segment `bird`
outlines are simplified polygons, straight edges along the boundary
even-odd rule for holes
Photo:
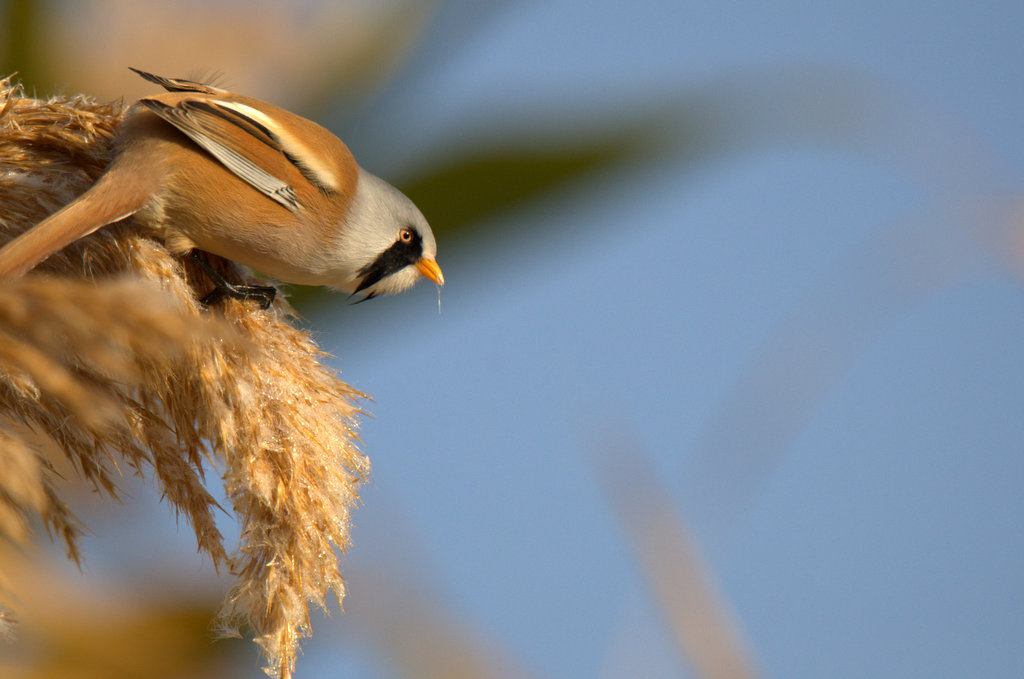
[[[86,192],[0,249],[0,280],[21,276],[52,254],[107,225],[129,218],[137,225],[161,238],[170,252],[194,257],[218,287],[202,301],[209,304],[224,296],[261,300],[264,309],[273,302],[274,287],[233,285],[223,280],[198,253],[207,252],[239,263],[285,283],[324,286],[348,293],[355,302],[402,291],[424,277],[443,287],[445,278],[436,260],[437,242],[425,217],[410,199],[390,184],[359,166],[347,146],[335,135],[314,122],[262,101],[201,82],[159,76],[131,67],[141,77],[162,87],[167,92],[141,98],[129,108],[113,142],[113,159],[104,172]]]

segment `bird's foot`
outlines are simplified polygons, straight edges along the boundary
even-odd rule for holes
[[[201,305],[212,306],[226,297],[231,297],[243,301],[254,300],[259,301],[261,309],[268,309],[276,297],[276,289],[270,286],[235,285],[226,282],[223,286],[218,285],[215,289],[200,300]]]
[[[242,301],[255,300],[260,303],[260,308],[265,310],[270,307],[276,296],[276,289],[271,286],[237,285],[227,282],[206,260],[193,250],[191,254],[192,259],[196,262],[215,286],[215,289],[201,299],[200,303],[205,306],[210,306],[222,300],[226,297],[231,297]]]

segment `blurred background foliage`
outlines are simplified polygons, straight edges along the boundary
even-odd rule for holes
[[[864,594],[842,584],[863,574],[876,603],[911,591],[966,539],[1018,523],[1021,507],[1008,495],[989,495],[992,480],[1021,478],[1015,425],[986,427],[987,417],[1021,421],[1021,389],[1014,389],[1017,323],[998,332],[951,314],[963,337],[929,327],[910,333],[909,349],[881,363],[877,388],[855,379],[836,438],[862,446],[848,454],[799,448],[813,414],[837,410],[835,390],[860,362],[884,350],[939,292],[978,275],[992,287],[1013,281],[994,304],[1016,319],[1020,265],[1019,136],[1005,126],[1020,108],[1019,96],[995,105],[965,85],[952,112],[911,91],[972,80],[994,62],[1019,83],[1018,11],[991,3],[962,17],[915,5],[743,7],[696,6],[672,11],[694,41],[707,22],[708,50],[726,41],[720,61],[681,85],[658,73],[621,73],[614,43],[578,48],[574,30],[593,22],[636,27],[632,10],[570,5],[558,36],[568,62],[594,62],[597,75],[575,87],[522,96],[530,84],[510,77],[501,96],[480,102],[471,76],[434,95],[432,74],[473,59],[475,45],[527,20],[543,3],[399,0],[295,3],[8,0],[0,3],[0,73],[18,72],[29,94],[60,92],[131,101],[151,90],[127,66],[173,76],[204,77],[319,120],[347,142],[363,165],[396,182],[424,211],[437,234],[449,298],[483,318],[494,303],[527,317],[530,328],[445,313],[453,355],[415,351],[409,301],[387,301],[330,323],[344,301],[320,290],[294,288],[295,306],[378,372],[354,385],[377,395],[382,429],[415,429],[412,458],[393,462],[382,435],[369,435],[367,449],[387,490],[371,491],[349,570],[350,594],[341,621],[318,621],[297,676],[338,676],[339,653],[350,676],[555,676],[551,668],[600,667],[600,676],[814,676],[814,668],[844,666],[851,677],[873,656],[899,677],[901,664],[948,663],[956,642],[917,647],[873,619]],[[179,606],[139,594],[130,618],[96,617],[84,646],[69,628],[25,619],[25,644],[43,650],[2,660],[3,676],[58,677],[74,666],[97,668],[97,676],[250,676],[256,665],[253,649],[202,644],[201,621],[218,596]],[[625,580],[644,580],[658,621],[655,631],[629,601],[613,611],[609,639],[562,640],[561,611],[530,621],[482,602],[522,571],[548,580],[502,606],[534,597],[578,604],[586,631],[605,620],[574,598],[574,585],[595,584],[586,603],[605,602]],[[665,181],[681,212],[687,189],[736,205],[751,223],[667,224],[679,243],[635,219],[638,187]],[[938,579],[901,626],[951,616],[940,593],[955,589],[963,621],[990,611],[976,600],[1022,606],[1021,590],[972,580]],[[723,161],[766,149],[784,158],[758,184],[778,202],[720,192]],[[152,591],[189,585],[136,554],[144,539],[131,536],[121,548],[106,541],[85,558],[104,569],[142,571]],[[966,639],[960,626],[938,629],[964,646],[965,665],[984,656],[1004,670],[1022,627],[983,616],[984,640]],[[71,623],[130,596],[120,582],[85,603],[73,596],[85,579],[57,566],[45,572],[67,595]],[[180,640],[182,651],[133,639],[155,662],[119,668],[82,647],[123,646],[126,623],[140,635]],[[1009,578],[992,563],[1024,565],[1022,541],[1005,533],[973,547],[980,573]],[[783,57],[771,64],[748,45],[801,21],[806,43],[774,46]],[[870,176],[818,168],[785,174],[800,152],[877,170]],[[846,40],[850,54],[887,55],[880,74],[821,57]],[[915,416],[942,392],[990,404],[982,415],[951,399],[933,418]],[[907,375],[940,337],[966,350],[962,364],[945,354]],[[555,421],[588,433],[584,463],[570,455]],[[105,534],[149,529],[93,506]],[[781,529],[745,512],[766,495]],[[590,568],[566,564],[573,549],[609,561]],[[213,576],[185,559],[178,564],[203,589]],[[618,220],[598,235],[586,221],[604,209]],[[984,132],[964,131],[974,105],[986,109]],[[573,463],[596,468],[600,485],[572,477]],[[602,646],[606,657],[582,660],[564,649]],[[918,538],[929,546],[919,561],[899,550]],[[502,563],[483,573],[474,557],[488,551]],[[503,285],[523,257],[531,260],[515,287]],[[1008,339],[981,357],[969,352],[995,336]],[[955,512],[969,505],[992,505],[984,519]],[[594,290],[564,301],[553,285]],[[39,583],[15,568],[30,602]],[[650,32],[674,37],[651,8]],[[459,297],[474,286],[491,292],[485,302]],[[960,530],[947,546],[934,531],[953,524]],[[574,270],[566,252],[601,262]],[[477,533],[454,521],[469,515],[485,524]],[[555,478],[554,502],[543,494],[545,471]],[[564,517],[531,514],[534,505],[564,510]],[[816,608],[839,602],[851,621]],[[170,547],[190,556],[186,532]],[[876,403],[883,426],[861,411]],[[950,498],[946,517],[931,492]],[[532,41],[510,53],[542,52]],[[491,439],[484,427],[509,420]],[[896,411],[908,430],[883,419]],[[905,478],[898,489],[870,484]],[[409,387],[411,373],[433,390]],[[411,364],[386,354],[397,345]],[[591,417],[608,399],[611,415]],[[406,382],[386,381],[390,365]],[[820,458],[843,460],[822,472]],[[408,110],[434,96],[431,109]],[[659,665],[665,646],[676,654]]]

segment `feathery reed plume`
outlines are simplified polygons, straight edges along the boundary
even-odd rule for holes
[[[232,299],[207,311],[195,301],[208,292],[206,278],[190,263],[171,256],[161,243],[123,224],[113,224],[51,256],[24,279],[2,282],[0,303],[0,536],[25,542],[29,518],[38,515],[52,535],[63,541],[69,558],[79,563],[82,526],[60,498],[54,455],[102,492],[116,497],[121,464],[138,474],[152,474],[170,504],[190,521],[200,550],[237,578],[219,616],[222,631],[247,624],[267,657],[269,675],[290,677],[300,639],[310,634],[307,601],[323,606],[329,590],[341,601],[344,591],[336,549],[345,550],[349,541],[349,512],[358,499],[356,489],[369,473],[369,463],[357,448],[355,429],[362,395],[344,384],[320,360],[324,355],[307,334],[288,323],[294,313],[281,297],[267,312]],[[87,189],[110,161],[110,144],[124,111],[121,104],[102,104],[83,98],[28,99],[9,78],[0,80],[0,244],[5,243]],[[203,457],[222,469],[224,486],[242,530],[240,547],[230,555],[213,520],[216,502],[204,485]],[[252,282],[234,264],[211,256],[210,263],[232,283]]]

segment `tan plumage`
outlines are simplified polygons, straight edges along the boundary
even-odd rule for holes
[[[108,224],[130,216],[136,224],[155,233],[177,254],[199,249],[239,262],[286,282],[329,286],[368,297],[403,290],[424,275],[442,286],[444,278],[436,262],[436,241],[423,215],[401,192],[359,167],[348,148],[337,137],[319,125],[267,103],[197,82],[166,78],[136,71],[169,92],[142,99],[130,108],[115,143],[115,157],[106,171],[85,194],[0,249],[0,279],[23,274],[54,252]]]

